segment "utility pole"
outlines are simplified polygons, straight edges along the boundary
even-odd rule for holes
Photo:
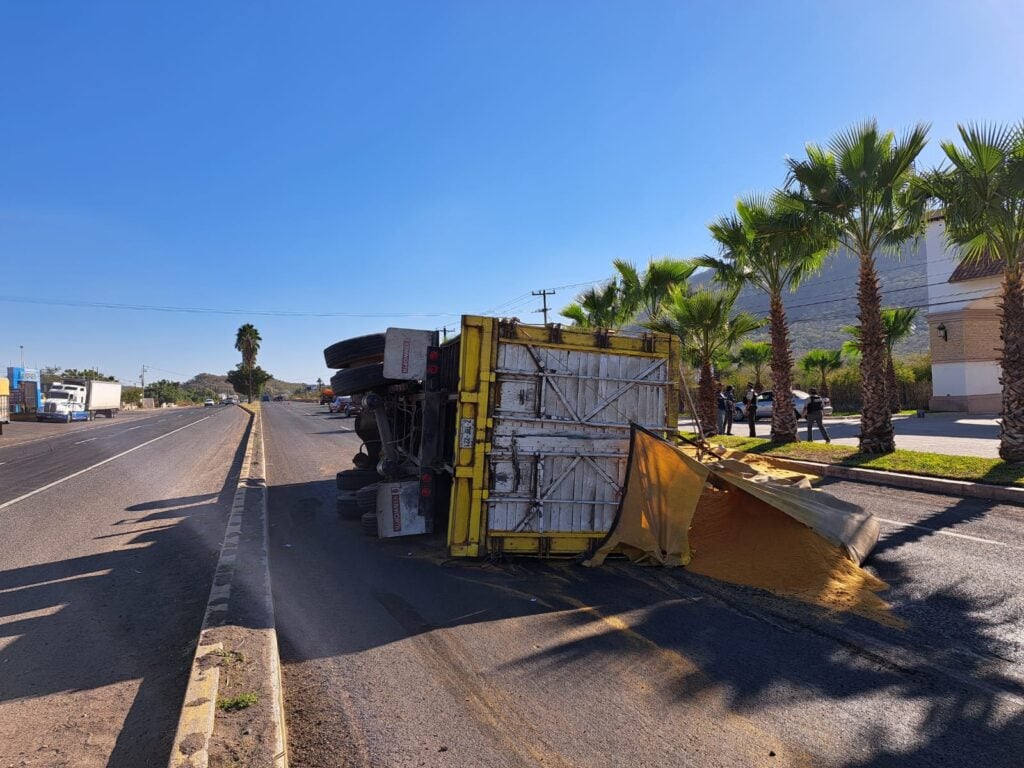
[[[144,363],[142,366],[140,378],[141,385],[140,404],[139,402],[140,409],[143,405],[143,401],[145,397],[145,374],[147,370],[147,367]]]
[[[547,303],[547,296],[551,295],[555,295],[556,291],[544,289],[540,291],[533,291],[532,296],[542,296],[543,308],[534,311],[543,312],[544,325],[547,325],[548,321],[548,313],[549,309]]]
[[[438,330],[440,330],[442,334],[442,343],[447,342],[448,338],[449,329],[445,326]],[[455,330],[455,327],[450,330]]]
[[[25,368],[24,351],[24,347],[23,345],[19,345],[21,361],[21,368],[23,369]]]

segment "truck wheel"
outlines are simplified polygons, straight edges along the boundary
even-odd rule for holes
[[[377,517],[375,512],[366,512],[360,517],[362,530],[367,536],[378,537]]]
[[[376,506],[377,492],[379,487],[379,482],[362,487],[356,493],[356,500],[362,512],[376,512]]]
[[[401,381],[385,378],[383,372],[383,362],[378,362],[353,368],[342,369],[331,378],[332,389],[336,394],[345,395],[357,394],[396,383]]]
[[[324,358],[328,368],[341,369],[359,366],[364,364],[383,361],[386,334],[378,333],[340,341],[324,349]]]
[[[349,491],[354,492],[370,484],[379,482],[381,479],[376,470],[367,468],[368,469],[355,469],[347,470],[337,473],[336,478],[336,483],[338,491]]]
[[[337,499],[337,514],[344,519],[359,519],[362,513],[356,501],[354,492],[339,492]]]

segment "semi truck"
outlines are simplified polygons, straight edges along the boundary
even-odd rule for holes
[[[331,379],[332,391],[361,401],[355,429],[363,442],[349,469],[337,474],[339,515],[360,518],[367,533],[387,537],[447,530],[447,546],[452,557],[512,554],[552,556],[590,552],[612,527],[625,479],[632,423],[664,436],[677,430],[679,351],[676,337],[655,333],[626,334],[602,329],[525,325],[514,319],[463,315],[459,336],[441,345],[434,331],[392,328],[383,333],[343,340],[324,350],[326,363],[339,371]]]
[[[96,415],[103,415],[109,418],[114,418],[121,407],[121,399],[122,385],[118,382],[77,379],[70,379],[53,383],[47,394],[44,406],[37,414],[37,421],[60,421],[69,423],[73,421],[94,419]]]

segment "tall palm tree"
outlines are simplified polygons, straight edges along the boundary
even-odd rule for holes
[[[797,441],[797,423],[792,405],[792,378],[793,356],[783,298],[783,291],[795,289],[806,277],[819,269],[828,249],[834,243],[830,228],[821,226],[822,219],[810,212],[806,206],[781,193],[767,196],[753,196],[742,199],[736,204],[736,213],[721,217],[710,225],[710,233],[720,246],[720,258],[704,256],[696,262],[715,270],[717,281],[735,288],[745,284],[753,285],[768,294],[770,303],[769,318],[771,346],[772,391],[775,405],[772,414],[772,441],[780,443]]]
[[[821,376],[820,393],[822,397],[829,397],[827,374],[837,370],[842,366],[842,350],[812,349],[803,356],[800,361],[800,368],[809,374],[817,372]]]
[[[685,284],[697,268],[697,264],[692,261],[664,257],[659,259],[651,259],[642,274],[633,263],[620,259],[615,260],[613,264],[618,274],[618,285],[621,298],[620,302],[625,312],[631,314],[633,319],[647,320],[656,316],[659,312],[661,304],[667,297],[669,288],[674,285]]]
[[[950,244],[958,247],[965,263],[990,258],[998,259],[1003,267],[1001,330],[1002,342],[1001,360],[1002,412],[1000,440],[1000,457],[1009,462],[1024,463],[1024,126],[1023,122],[1015,126],[981,125],[958,125],[963,148],[947,141],[941,144],[950,166],[928,174],[925,188],[945,205],[945,235]]]
[[[886,395],[884,337],[881,315],[881,298],[875,259],[880,249],[895,253],[903,244],[919,235],[924,229],[925,200],[915,185],[915,160],[927,142],[927,126],[918,124],[897,140],[892,132],[880,132],[875,121],[871,120],[834,136],[827,148],[812,144],[806,145],[807,158],[788,160],[790,182],[800,187],[795,197],[833,226],[839,242],[859,258],[858,300],[862,350],[860,365],[862,380],[862,407],[859,451],[872,454],[893,452],[895,445],[890,410]]]
[[[761,321],[747,313],[732,314],[738,291],[733,289],[704,287],[694,290],[682,285],[676,285],[671,288],[658,316],[646,324],[650,329],[679,336],[682,355],[693,362],[700,370],[698,393],[697,416],[704,434],[713,435],[717,432],[715,394],[712,382],[712,363],[720,352],[727,352],[739,342],[742,337],[762,326]]]
[[[736,356],[736,361],[753,369],[755,385],[759,392],[763,388],[762,373],[772,357],[772,346],[767,342],[745,341],[741,345]]]
[[[235,349],[241,353],[243,366],[248,370],[248,403],[252,402],[253,381],[252,374],[262,338],[257,329],[250,323],[240,326],[236,334]]]
[[[585,328],[595,328],[618,329],[630,321],[631,313],[622,303],[622,297],[617,280],[610,280],[602,285],[589,288],[578,295],[576,301],[562,309],[560,315],[572,321],[574,325]]]
[[[915,322],[918,312],[918,308],[909,307],[905,308],[887,308],[882,310],[882,322],[884,337],[885,359],[885,376],[886,398],[892,413],[897,413],[901,407],[898,382],[895,374],[894,351],[896,345],[912,335],[916,329]],[[847,326],[842,330],[852,336],[851,340],[844,342],[844,349],[849,353],[855,352],[860,356],[862,349],[860,326]]]

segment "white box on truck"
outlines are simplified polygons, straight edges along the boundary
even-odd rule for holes
[[[102,413],[111,417],[121,408],[122,385],[118,382],[98,381],[89,381],[87,385],[86,408],[91,414]]]

